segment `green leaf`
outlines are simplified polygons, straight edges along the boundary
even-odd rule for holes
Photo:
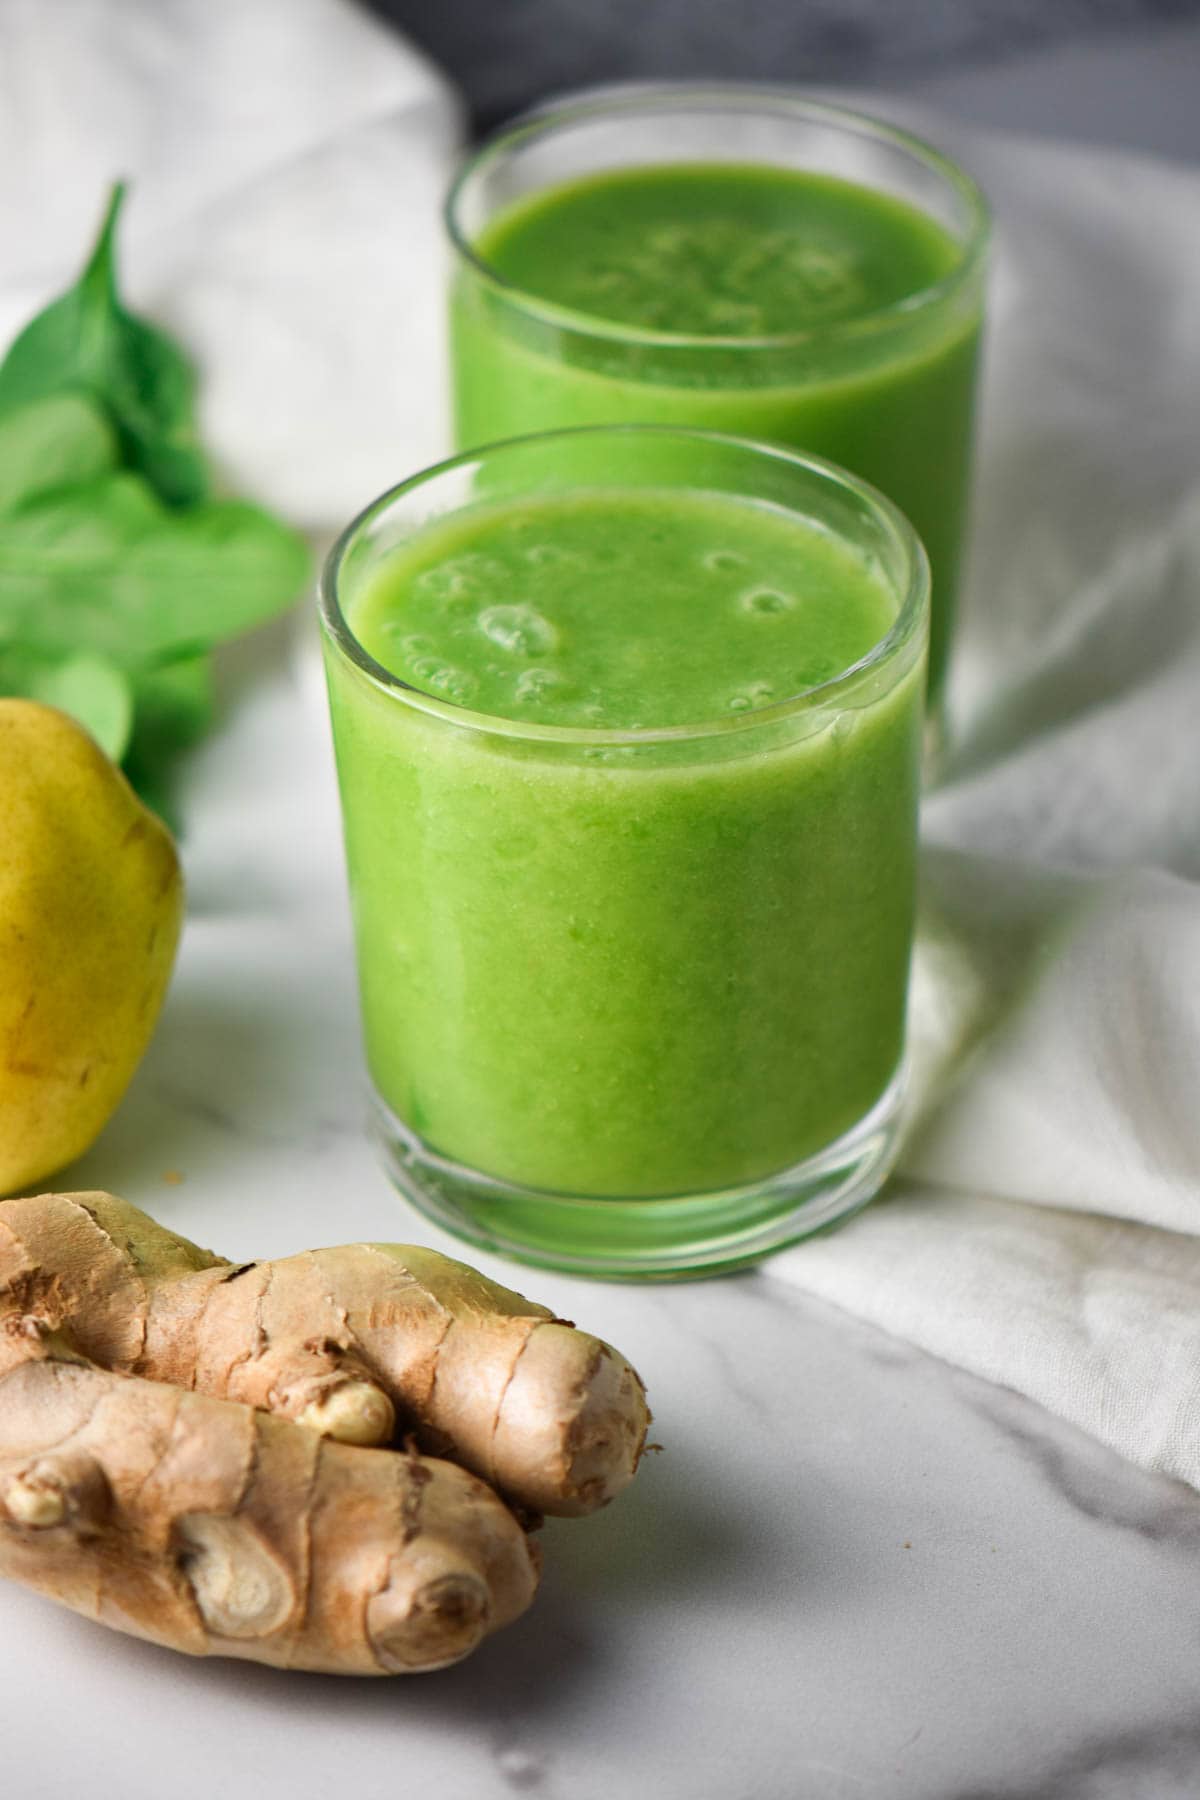
[[[130,780],[145,802],[160,814],[178,836],[182,825],[175,805],[174,778],[181,755],[203,737],[213,722],[215,706],[212,660],[206,656],[174,662],[135,678],[136,711],[133,735],[124,766]]]
[[[0,369],[0,414],[57,393],[80,389],[104,404],[118,432],[125,461],[143,473],[164,502],[185,505],[203,499],[208,490],[208,475],[195,424],[195,376],[188,358],[169,338],[122,307],[116,291],[115,230],[126,188],[115,185],[96,245],[78,282],[34,319],[14,341]]]
[[[215,685],[211,656],[205,655],[180,660],[137,676],[134,682],[137,709],[133,748],[145,755],[148,751],[170,753],[192,746],[202,739],[213,723],[215,712]]]
[[[32,698],[69,714],[88,730],[113,761],[120,761],[130,743],[135,700],[127,675],[103,658],[81,653],[58,661],[24,652],[9,653],[0,659],[0,692]]]
[[[60,654],[86,647],[131,672],[197,654],[278,614],[294,600],[309,574],[309,553],[302,539],[262,510],[238,501],[211,502],[182,512],[164,509],[138,476],[118,473],[93,483],[37,496],[0,520],[0,640]]]
[[[117,448],[113,430],[103,415],[82,395],[60,394],[24,405],[0,417],[0,516],[38,494],[74,484],[90,482],[116,468]]]
[[[105,659],[82,653],[48,668],[30,696],[70,714],[84,726],[113,760],[120,762],[128,746],[133,722],[134,700],[130,682],[125,674]]]
[[[0,366],[0,691],[37,697],[76,715],[124,766],[141,793],[172,823],[171,776],[178,756],[210,727],[214,714],[210,648],[285,610],[308,578],[310,557],[302,539],[260,509],[234,501],[209,501],[207,468],[195,433],[193,372],[187,359],[166,336],[125,310],[117,297],[114,244],[124,188],[114,188],[99,238],[77,283],[24,329]]]

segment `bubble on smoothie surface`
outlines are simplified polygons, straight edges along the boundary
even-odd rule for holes
[[[522,603],[491,606],[479,614],[479,627],[492,643],[512,655],[524,657],[544,656],[553,652],[558,646],[558,634],[554,626],[532,606]]]
[[[737,690],[727,702],[728,710],[737,712],[750,710],[767,705],[777,697],[774,684],[766,681],[757,681],[746,684]]]
[[[738,603],[742,611],[752,616],[777,616],[792,610],[796,604],[796,597],[779,589],[766,586],[759,586],[745,590],[739,595]]]
[[[844,305],[860,301],[864,296],[863,284],[852,257],[796,238],[787,251],[787,263],[802,287],[809,302]]]
[[[401,650],[411,655],[420,654],[433,648],[432,640],[412,632],[408,619],[401,617],[393,617],[380,620],[378,627],[382,635],[391,640],[396,640]]]
[[[582,260],[567,283],[567,295],[585,306],[610,303],[627,322],[649,328],[751,339],[785,327],[793,316],[803,320],[851,309],[865,298],[865,287],[855,254],[798,228],[757,229],[735,212],[702,219],[651,226],[626,243],[614,245],[603,262]],[[789,296],[788,312],[782,322],[779,316],[779,296]]]
[[[522,672],[515,685],[515,696],[518,701],[535,703],[552,696],[559,695],[570,685],[563,676],[552,670],[535,666]]]
[[[440,563],[421,572],[413,583],[414,590],[419,596],[445,601],[459,600],[483,597],[505,578],[504,566],[496,559],[479,552],[468,552]]]
[[[701,557],[702,566],[715,573],[732,572],[747,566],[747,559],[739,552],[724,548],[715,548],[704,553]]]
[[[415,681],[428,691],[461,704],[473,699],[478,687],[477,679],[467,671],[457,668],[435,655],[422,655],[413,659],[410,666]]]
[[[804,668],[796,675],[796,688],[819,686],[844,674],[857,658],[846,660],[827,651],[823,653],[811,653]]]
[[[589,746],[583,750],[582,755],[587,761],[608,765],[632,762],[638,756],[638,747],[634,745],[618,744],[609,744],[598,746]]]

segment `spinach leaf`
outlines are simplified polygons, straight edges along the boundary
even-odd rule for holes
[[[98,242],[78,283],[30,323],[0,365],[0,693],[25,695],[60,707],[78,718],[127,772],[145,798],[171,820],[170,776],[180,753],[204,735],[214,718],[211,648],[285,609],[306,581],[310,559],[302,538],[252,504],[208,498],[208,476],[193,422],[194,378],[188,360],[163,334],[124,310],[115,291],[114,235],[124,189],[115,188]]]
[[[42,653],[62,654],[85,647],[132,672],[198,653],[275,615],[295,598],[308,574],[309,556],[303,541],[287,527],[253,505],[232,500],[210,502],[178,512],[163,507],[140,476],[119,472],[88,483],[35,496],[0,519],[0,642],[16,642]]]
[[[31,697],[69,713],[83,724],[112,759],[119,762],[128,748],[133,724],[134,699],[130,683],[125,674],[104,658],[88,654],[78,654],[48,668],[31,689]]]
[[[125,772],[143,799],[157,811],[174,831],[180,830],[174,795],[174,776],[181,754],[203,738],[214,720],[215,706],[212,657],[203,656],[174,662],[135,677],[136,707],[133,734],[124,762]]]
[[[145,752],[154,746],[170,751],[191,746],[200,741],[213,723],[215,712],[215,688],[212,656],[203,655],[174,661],[134,677],[137,706],[137,719],[133,747]]]
[[[20,695],[58,708],[78,719],[114,761],[120,761],[129,746],[134,716],[134,695],[127,675],[103,658],[85,653],[54,659],[19,650],[0,654],[0,692]]]
[[[98,239],[79,281],[29,323],[10,348],[0,370],[0,414],[53,394],[80,389],[103,404],[118,432],[124,461],[142,472],[162,499],[171,504],[188,504],[202,499],[208,491],[208,472],[196,431],[194,412],[195,376],[187,357],[168,337],[123,308],[116,292],[114,233],[126,189],[119,183],[113,189]]]
[[[64,393],[26,404],[0,416],[0,516],[38,493],[96,479],[117,465],[117,447],[112,429],[97,408],[81,395]]]

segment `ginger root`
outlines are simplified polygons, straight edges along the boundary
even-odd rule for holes
[[[498,1492],[523,1512],[584,1513],[606,1503],[635,1473],[649,1418],[639,1377],[613,1350],[463,1265],[424,1249],[364,1244],[238,1267],[199,1249],[113,1196],[91,1193],[0,1201],[0,1571],[96,1619],[188,1653],[236,1655],[285,1667],[379,1674],[445,1666],[527,1608],[536,1589],[539,1554]]]

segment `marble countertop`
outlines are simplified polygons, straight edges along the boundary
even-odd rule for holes
[[[1018,1399],[951,1372],[762,1277],[646,1292],[541,1278],[530,1289],[619,1342],[647,1373],[663,1445],[626,1496],[593,1522],[547,1528],[547,1580],[532,1612],[453,1671],[399,1682],[340,1682],[218,1662],[194,1664],[105,1632],[11,1589],[0,1613],[6,1791],[39,1800],[85,1791],[106,1797],[283,1800],[340,1795],[380,1800],[415,1790],[457,1800],[611,1800],[612,1795],[724,1800],[1175,1800],[1196,1795],[1200,1761],[1200,1509],[1191,1495],[1133,1472]],[[324,1119],[271,1159],[270,1191],[247,1174],[240,1129],[194,1115],[188,1183],[164,1201],[130,1152],[124,1187],[188,1230],[212,1215],[223,1134],[231,1140],[222,1241],[234,1252],[263,1244],[255,1209],[296,1207],[277,1238],[289,1246],[338,1217],[337,1233],[412,1231],[350,1139]],[[192,1004],[184,1002],[167,1048],[177,1050]],[[153,1111],[144,1083],[135,1116]]]
[[[1138,1472],[1017,1397],[964,1376],[795,1293],[769,1271],[680,1287],[632,1288],[543,1275],[480,1258],[482,1265],[620,1345],[647,1378],[662,1446],[625,1496],[595,1520],[548,1526],[546,1584],[532,1612],[454,1671],[404,1682],[334,1682],[220,1662],[192,1663],[100,1630],[14,1588],[0,1594],[0,1789],[24,1800],[113,1799],[378,1800],[416,1790],[447,1800],[609,1800],[613,1794],[711,1800],[1188,1800],[1200,1792],[1200,1501],[1187,1489]],[[409,1237],[455,1250],[393,1195],[363,1138],[361,1077],[335,798],[310,651],[277,633],[234,672],[230,726],[194,760],[187,803],[191,911],[181,963],[157,1040],[118,1117],[70,1181],[113,1189],[232,1257],[287,1253],[309,1242]]]
[[[975,1381],[798,1294],[769,1271],[676,1287],[626,1288],[476,1261],[619,1345],[648,1380],[662,1453],[648,1458],[633,1487],[598,1518],[546,1527],[546,1583],[531,1613],[454,1670],[405,1682],[341,1682],[219,1662],[192,1663],[104,1631],[13,1588],[0,1597],[4,1790],[27,1800],[64,1800],[81,1789],[126,1800],[305,1800],[330,1794],[382,1800],[414,1785],[452,1800],[609,1800],[613,1794],[745,1800],[1185,1800],[1200,1789],[1200,1503],[1188,1489],[1140,1473],[1015,1395]],[[115,1121],[69,1177],[73,1186],[107,1186],[232,1258],[284,1254],[309,1243],[407,1237],[457,1251],[393,1194],[362,1135],[363,1097],[334,785],[309,624],[279,632],[234,673],[230,727],[195,759],[188,790],[190,915],[180,964],[156,1042]]]

